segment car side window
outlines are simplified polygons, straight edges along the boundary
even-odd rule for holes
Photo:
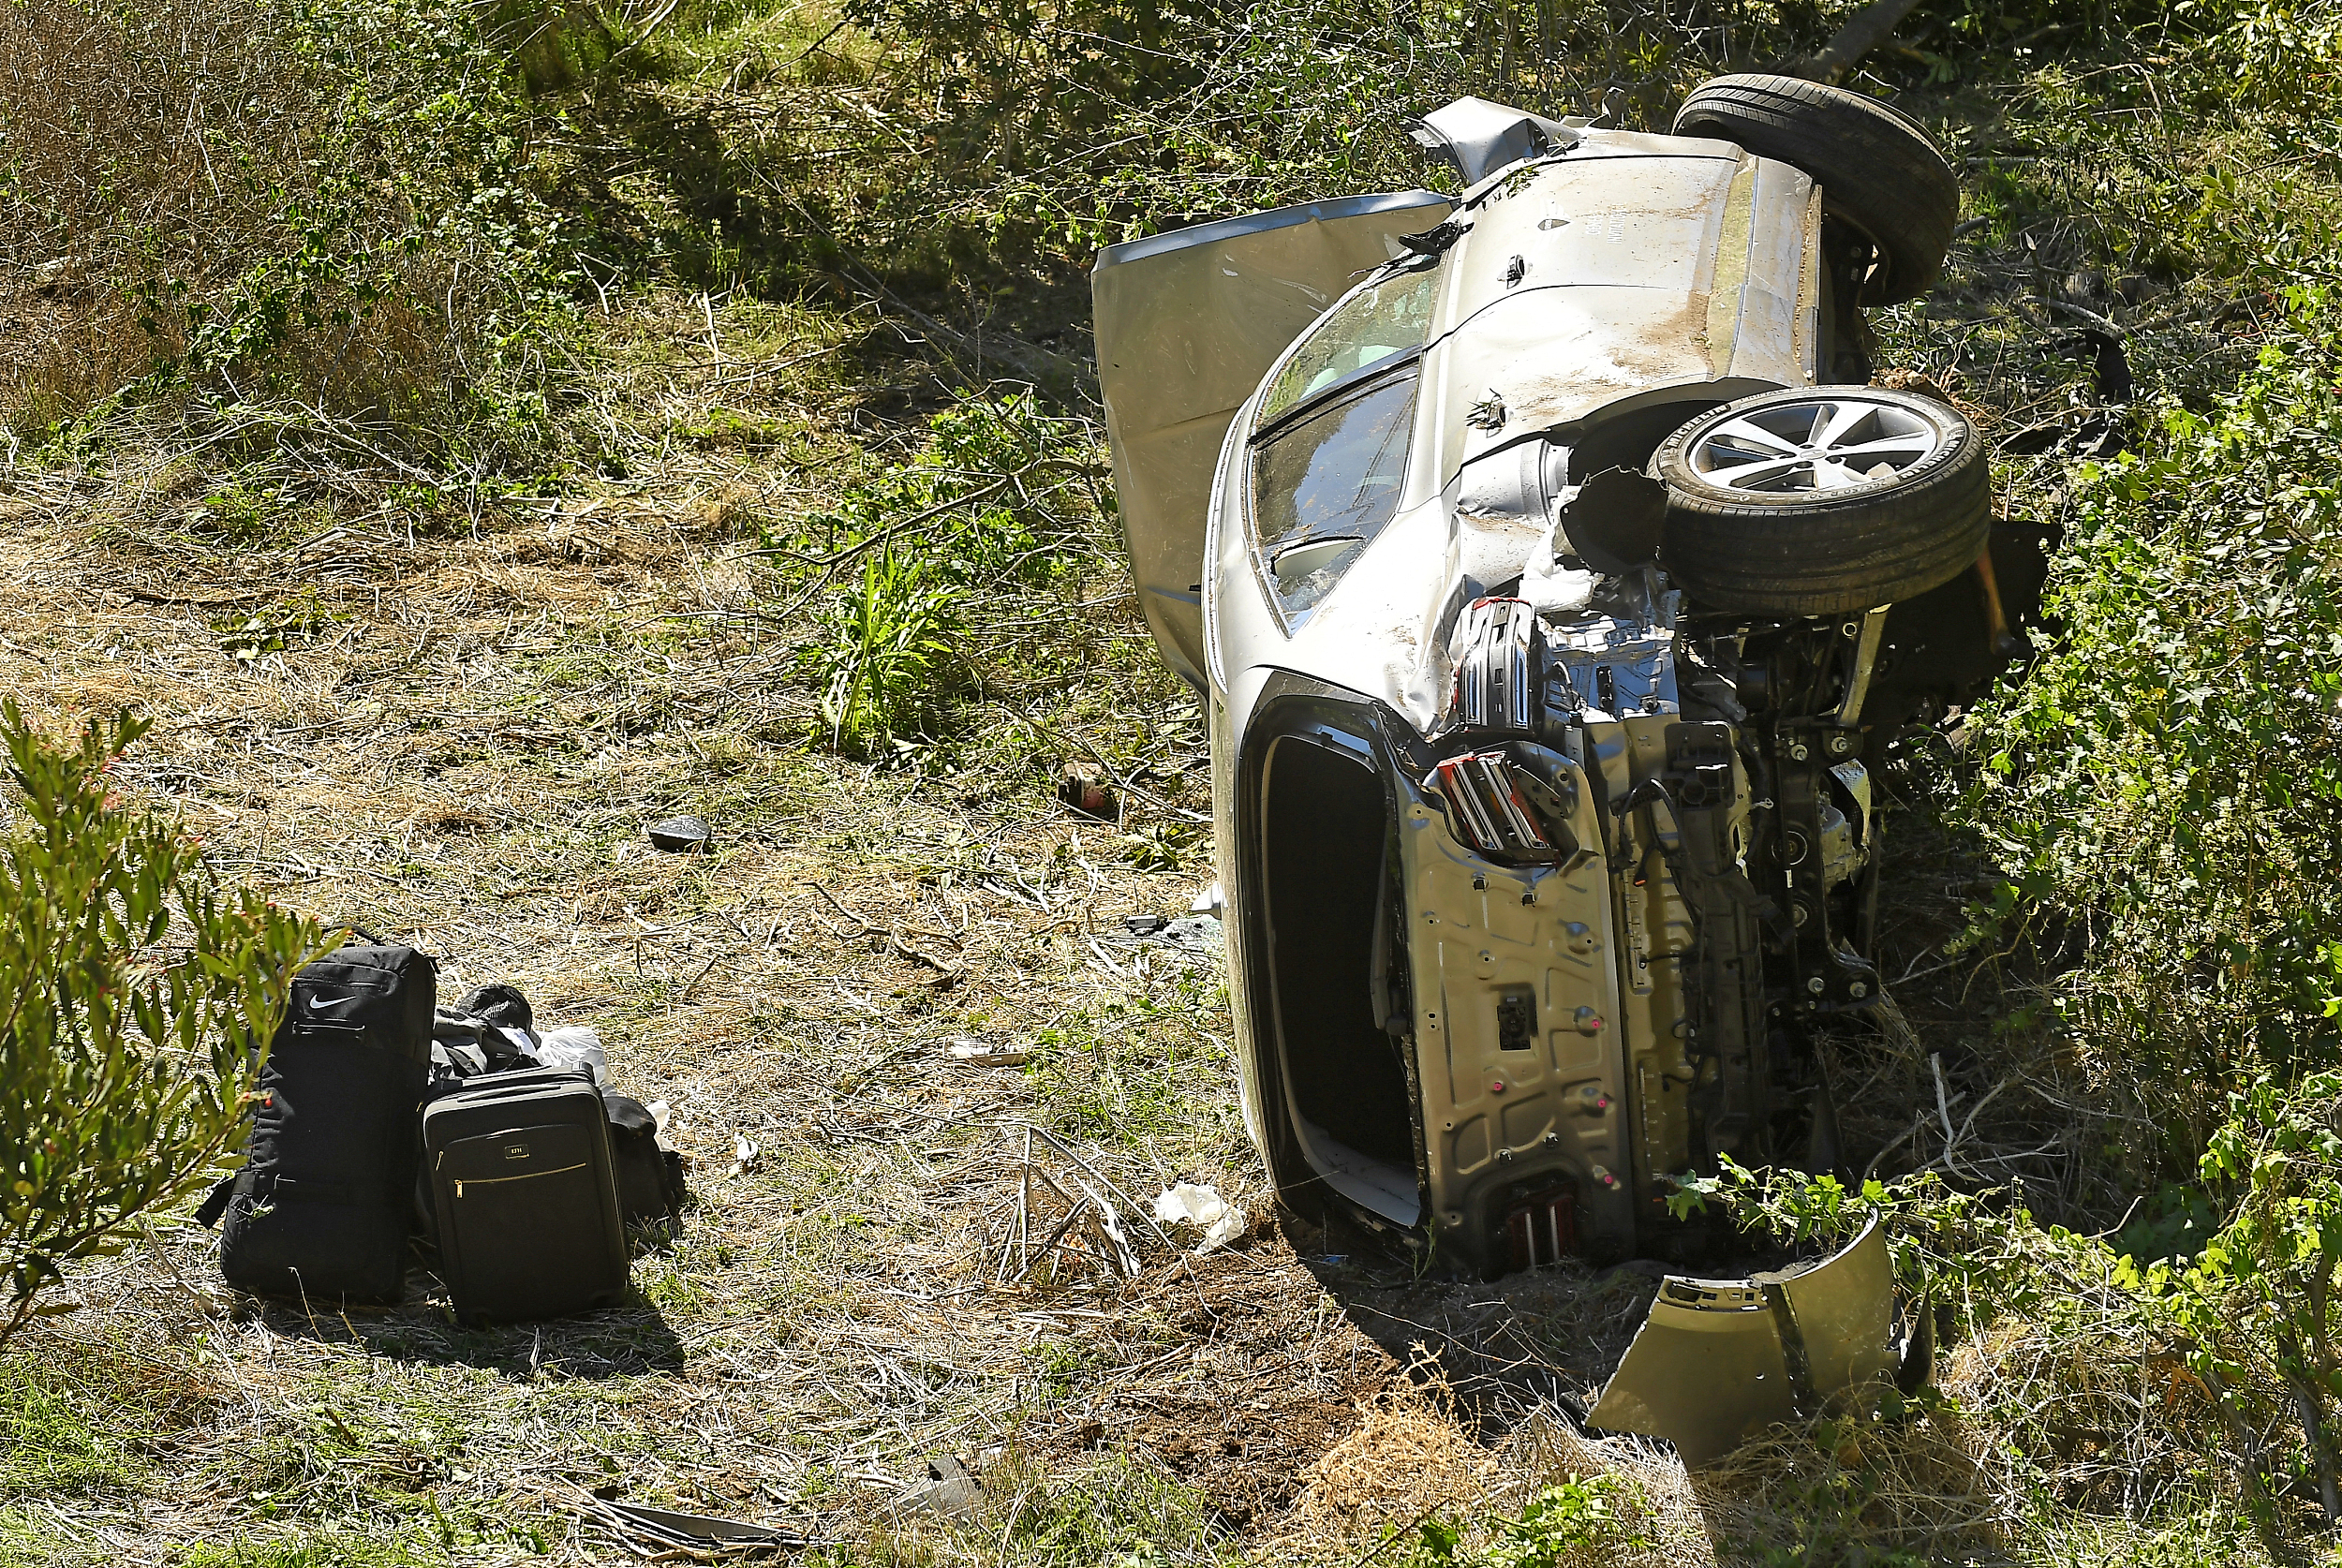
[[[1253,543],[1269,586],[1289,627],[1297,624],[1330,590],[1399,510],[1419,381],[1415,364],[1410,362],[1255,438],[1252,454]]]
[[[1422,265],[1359,288],[1321,318],[1274,377],[1260,405],[1256,427],[1264,429],[1310,399],[1378,364],[1421,347],[1430,322],[1440,274],[1436,265]]]

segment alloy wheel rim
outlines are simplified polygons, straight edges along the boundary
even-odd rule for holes
[[[1756,494],[1824,493],[1892,481],[1923,463],[1946,446],[1949,435],[1925,416],[1897,402],[1855,394],[1832,394],[1787,401],[1734,415],[1698,433],[1686,454],[1688,467],[1703,481],[1727,491]]]

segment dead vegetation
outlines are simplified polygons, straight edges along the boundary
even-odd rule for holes
[[[343,446],[428,450],[440,465],[511,418],[510,399],[543,365],[541,347],[507,339],[546,278],[533,248],[550,216],[514,174],[512,92],[497,74],[466,77],[460,9],[451,29],[410,8],[331,5],[296,8],[246,0],[120,7],[63,0],[0,10],[0,125],[7,157],[0,220],[0,408],[13,451],[125,407],[234,408],[204,432],[231,450],[289,422],[338,418]]]

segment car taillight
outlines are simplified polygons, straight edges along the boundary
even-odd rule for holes
[[[1543,660],[1543,636],[1533,607],[1520,599],[1498,598],[1475,600],[1467,609],[1452,643],[1459,651],[1453,713],[1459,723],[1469,729],[1529,733],[1533,731],[1539,707]]]
[[[1440,762],[1436,768],[1440,790],[1454,810],[1457,824],[1467,842],[1482,852],[1523,859],[1545,858],[1553,848],[1536,813],[1522,794],[1504,753],[1500,750],[1469,754]]]

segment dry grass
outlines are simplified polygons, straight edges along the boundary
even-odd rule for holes
[[[396,21],[327,4],[304,12],[265,0],[164,0],[134,7],[51,0],[0,7],[0,139],[7,145],[8,194],[0,214],[0,419],[21,437],[83,412],[158,372],[195,392],[239,400],[283,388],[331,412],[395,421],[456,421],[466,390],[487,378],[497,310],[510,314],[524,259],[500,254],[489,223],[530,222],[518,193],[491,198],[466,214],[465,160],[495,114],[494,99],[426,133],[445,167],[399,147],[426,111],[418,75],[435,96],[452,85]]]
[[[125,776],[204,832],[216,863],[337,919],[410,939],[440,956],[442,989],[508,978],[549,1018],[597,1023],[629,1087],[673,1105],[672,1138],[691,1161],[695,1206],[672,1232],[642,1237],[636,1309],[542,1329],[458,1332],[422,1276],[408,1309],[362,1316],[230,1302],[216,1288],[209,1236],[179,1220],[76,1285],[88,1304],[25,1354],[69,1368],[119,1361],[192,1391],[141,1426],[110,1387],[69,1389],[56,1430],[127,1446],[99,1484],[60,1504],[42,1484],[14,1486],[8,1520],[27,1561],[170,1561],[187,1543],[371,1532],[422,1551],[605,1556],[575,1522],[580,1487],[706,1511],[800,1518],[879,1553],[913,1550],[892,1500],[936,1452],[1024,1463],[1052,1495],[1116,1452],[1164,1480],[1193,1547],[1290,1493],[1258,1463],[1264,1442],[1310,1460],[1295,1413],[1333,1432],[1389,1370],[1381,1352],[1338,1316],[1270,1232],[1238,1253],[1183,1259],[1118,1206],[1140,1267],[998,1280],[986,1228],[1024,1188],[1025,1128],[1054,1132],[1083,1164],[1045,1153],[1049,1176],[1149,1198],[1164,1180],[1190,1176],[1262,1206],[1232,1113],[1224,1023],[1208,967],[1121,933],[1123,914],[1183,910],[1201,876],[1122,865],[1117,826],[1070,817],[1050,794],[1058,757],[1003,775],[981,736],[967,761],[880,772],[809,747],[810,694],[790,683],[797,629],[766,627],[765,582],[739,550],[741,508],[783,515],[823,465],[853,469],[856,447],[780,398],[802,465],[687,447],[648,481],[532,513],[361,507],[348,472],[286,461],[237,476],[235,510],[196,461],[146,457],[85,474],[19,475],[0,543],[5,678],[49,715],[138,703],[160,721]],[[630,428],[705,413],[721,374],[646,355]],[[684,808],[716,824],[714,856],[662,857],[643,841],[643,822]],[[1033,1044],[1025,1069],[959,1063],[948,1046],[970,1036]],[[1140,709],[1130,722],[1192,748],[1193,722]],[[1104,632],[1129,648],[1127,609]],[[743,337],[774,325],[744,308]],[[1097,743],[1125,757],[1133,731]]]
[[[58,1369],[20,1420],[0,1519],[0,1561],[171,1563],[199,1543],[389,1561],[621,1561],[628,1550],[580,1516],[587,1494],[798,1525],[862,1561],[1091,1561],[1146,1541],[1178,1561],[1345,1561],[1434,1505],[1460,1519],[1515,1512],[1549,1479],[1619,1472],[1652,1561],[1709,1561],[1718,1519],[1764,1514],[1767,1486],[1693,1485],[1647,1445],[1573,1437],[1555,1400],[1591,1395],[1640,1320],[1650,1277],[1562,1272],[1491,1286],[1418,1280],[1370,1237],[1277,1224],[1237,1117],[1216,966],[1124,934],[1124,915],[1182,911],[1208,869],[1141,869],[1132,834],[1202,805],[1193,705],[1147,668],[1123,587],[1091,582],[1087,676],[1045,700],[1042,729],[978,704],[961,739],[879,769],[823,752],[776,570],[740,534],[814,509],[870,462],[852,396],[917,378],[912,363],[871,362],[855,320],[734,305],[711,357],[698,302],[644,302],[610,329],[615,352],[591,417],[626,431],[630,481],[539,507],[387,499],[379,478],[328,463],[332,428],[225,481],[195,458],[132,443],[111,467],[14,476],[0,550],[0,677],[53,717],[135,702],[160,720],[125,777],[204,832],[222,868],[438,954],[444,989],[510,979],[551,1019],[597,1024],[626,1087],[669,1104],[696,1199],[680,1222],[639,1236],[636,1308],[543,1327],[458,1330],[426,1274],[399,1310],[349,1314],[235,1300],[217,1286],[210,1235],[180,1219],[75,1282],[86,1309],[40,1331],[24,1362]],[[1197,1258],[1154,1235],[1135,1208],[1174,1179],[1212,1182],[1256,1216],[1237,1248]],[[1060,762],[1095,752],[1155,780],[1118,825],[1070,815],[1052,793]],[[902,1501],[932,1456],[949,1453],[988,1478],[978,1518],[957,1522]],[[802,361],[760,389],[754,435],[711,420],[742,363]],[[714,823],[714,855],[660,855],[642,824],[687,809]],[[1023,1066],[972,1065],[950,1051],[970,1040],[1025,1047]]]
[[[1563,1412],[1599,1385],[1644,1314],[1649,1274],[1565,1270],[1490,1285],[1419,1280],[1371,1237],[1276,1220],[1236,1117],[1225,1011],[1212,967],[1122,935],[1123,915],[1180,912],[1210,871],[1191,839],[1176,870],[1129,836],[1189,823],[1203,797],[1194,704],[1148,662],[1124,584],[1105,568],[1044,609],[998,599],[979,618],[999,670],[952,741],[864,766],[826,752],[797,655],[822,598],[755,551],[902,453],[940,394],[981,379],[981,360],[899,315],[612,293],[562,428],[605,476],[533,501],[385,460],[368,426],[256,400],[170,441],[129,428],[81,464],[0,477],[0,680],[53,717],[135,702],[161,721],[125,777],[205,832],[222,868],[439,954],[445,989],[510,979],[552,1020],[597,1024],[624,1086],[669,1104],[696,1199],[678,1224],[638,1236],[633,1309],[541,1327],[459,1331],[425,1274],[397,1311],[342,1314],[235,1301],[217,1289],[211,1237],[179,1220],[76,1282],[86,1309],[43,1327],[1,1371],[0,1563],[631,1561],[580,1514],[588,1494],[796,1525],[859,1562],[1095,1563],[1149,1546],[1168,1561],[1354,1563],[1432,1510],[1464,1521],[1516,1515],[1542,1485],[1578,1475],[1620,1477],[1630,1535],[1597,1560],[1679,1562],[2040,1557],[2044,1472],[2110,1562],[2139,1555],[2138,1513],[2192,1485],[2191,1412],[2142,1348],[2021,1324],[1948,1360],[1948,1405],[1897,1428],[1783,1431],[1697,1478],[1647,1443],[1576,1436]],[[2020,1183],[2044,1213],[2091,1212],[2074,1152],[2108,1128],[1988,1015],[2005,977],[1937,953],[1979,889],[1976,866],[1899,824],[1886,946],[1908,1028],[1833,1042],[1856,1146],[1892,1146],[1882,1166]],[[30,104],[74,105],[111,126],[156,225],[203,185],[189,104],[261,116],[234,133],[289,158],[302,132],[267,115],[297,87],[280,64],[215,67],[239,12],[164,2],[131,17],[20,6],[0,15],[0,109],[19,137]],[[2031,283],[1970,252],[1959,274],[1974,321],[1899,320],[1894,341],[1939,384],[2018,423],[2071,407],[2082,373],[1994,301]],[[11,407],[72,407],[143,362],[124,296],[19,269],[0,278]],[[1193,1258],[1149,1235],[1130,1205],[1179,1178],[1213,1182],[1257,1217],[1236,1249]],[[1117,824],[1071,816],[1052,796],[1060,764],[1093,754],[1150,781]],[[2226,362],[2248,347],[2195,333],[2178,298],[2142,323],[2141,361]],[[986,1488],[972,1520],[905,1501],[933,1455],[973,1463]],[[683,809],[715,824],[715,855],[660,856],[641,825]],[[966,1039],[1028,1047],[1023,1066],[973,1066],[950,1052]],[[72,192],[78,143],[59,133],[27,142]],[[231,244],[194,258],[214,284],[244,259]],[[20,228],[0,253],[42,260],[42,237]],[[818,150],[823,179],[878,178]]]

